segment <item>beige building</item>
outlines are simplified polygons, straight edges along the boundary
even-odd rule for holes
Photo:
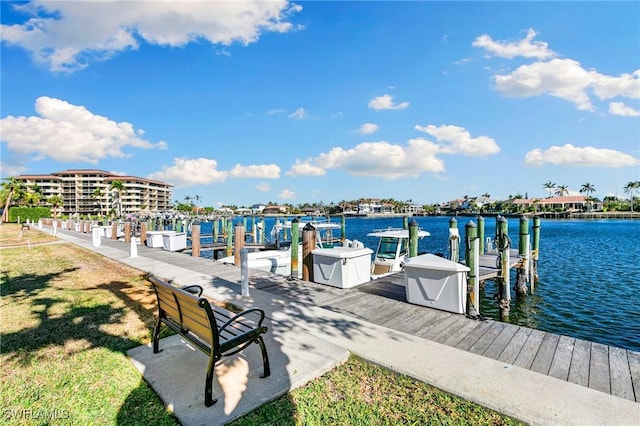
[[[40,188],[45,199],[52,196],[60,196],[64,203],[58,213],[65,215],[72,215],[76,213],[83,215],[89,214],[94,215],[98,214],[107,215],[118,210],[118,198],[120,197],[123,214],[139,212],[143,210],[156,211],[165,211],[170,209],[172,192],[171,185],[158,181],[132,176],[121,176],[103,170],[87,169],[75,169],[43,175],[17,175],[15,179],[21,181],[28,186],[36,185]],[[119,194],[111,186],[116,180],[122,183],[124,190]]]

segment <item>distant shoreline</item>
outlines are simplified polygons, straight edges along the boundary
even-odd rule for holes
[[[478,217],[476,216],[491,217],[502,216],[511,218],[524,216],[531,217],[538,217],[548,219],[640,219],[640,212],[545,212],[531,213],[533,212],[517,213],[474,213],[459,212],[447,214],[443,213],[439,214],[418,214],[396,213],[378,213],[356,214],[346,214],[345,217],[354,218],[385,218],[408,217]],[[330,217],[342,217],[343,215],[339,214],[319,215],[315,216],[311,215],[277,214],[271,214],[263,215],[257,214],[256,216],[270,217],[279,218],[295,216]]]

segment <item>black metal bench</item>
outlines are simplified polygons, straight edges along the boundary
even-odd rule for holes
[[[156,293],[158,306],[158,317],[153,333],[153,353],[159,353],[159,337],[161,325],[164,324],[192,343],[210,357],[206,375],[205,388],[205,405],[209,407],[217,402],[212,396],[212,383],[215,365],[222,357],[233,355],[248,347],[252,343],[256,343],[260,346],[263,362],[263,378],[270,375],[270,369],[268,356],[262,335],[267,332],[267,327],[262,325],[264,318],[264,311],[256,308],[246,310],[237,314],[211,304],[206,298],[200,297],[202,293],[202,287],[196,285],[178,288],[154,276],[148,278]],[[257,316],[257,321],[250,319],[246,315]]]

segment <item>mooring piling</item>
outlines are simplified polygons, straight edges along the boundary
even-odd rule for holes
[[[499,253],[498,261],[499,260],[500,273],[498,277],[499,289],[499,305],[501,316],[501,318],[509,318],[511,296],[510,289],[510,240],[508,234],[508,222],[506,218],[501,217],[496,221],[498,222],[497,233],[497,246]]]
[[[479,289],[479,242],[481,241],[478,237],[478,229],[475,223],[471,220],[466,224],[465,229],[466,250],[465,257],[467,266],[470,270],[467,282],[467,307],[466,311],[468,316],[475,318],[480,314]]]
[[[294,218],[291,223],[291,231],[292,235],[291,242],[291,278],[297,278],[299,269],[298,261],[299,237],[299,220],[296,218]]]
[[[521,258],[519,265],[517,266],[515,288],[516,295],[520,296],[527,294],[527,280],[528,282],[527,274],[529,259],[528,260],[529,248],[529,222],[527,216],[521,215],[519,222],[519,230],[518,253]]]

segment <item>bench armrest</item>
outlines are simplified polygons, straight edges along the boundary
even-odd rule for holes
[[[261,328],[265,315],[263,310],[258,308],[252,308],[241,312],[237,314],[232,317],[221,326],[219,330],[221,332],[227,327],[234,322],[240,317],[243,317],[247,314],[255,312],[259,314],[259,320],[255,323],[257,323],[257,328]]]
[[[188,286],[182,287],[181,289],[192,294],[194,294],[198,296],[201,296],[203,289],[200,285],[190,285]]]

